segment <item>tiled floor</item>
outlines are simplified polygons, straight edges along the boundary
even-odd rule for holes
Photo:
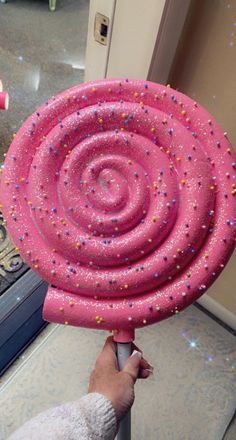
[[[39,105],[58,92],[83,81],[88,18],[89,0],[58,0],[56,13],[48,11],[48,0],[10,0],[5,4],[0,3],[0,78],[3,82],[4,88],[10,95],[10,103],[9,112],[0,112],[0,161],[3,161],[3,153],[7,151],[13,135],[18,129],[22,123]]]
[[[136,383],[136,401],[132,411],[132,421],[133,439],[142,440],[221,440],[233,416],[236,403],[236,349],[234,336],[193,305],[176,317],[138,331],[136,337],[136,342],[143,350],[145,355],[155,367],[155,375],[147,381]],[[53,325],[49,327],[34,345],[20,362],[2,378],[2,387],[0,393],[1,408],[0,417],[0,440],[5,440],[9,433],[35,414],[49,407],[81,397],[87,390],[89,375],[97,355],[102,347],[106,334],[100,331]],[[234,438],[231,430],[228,434],[228,439]]]

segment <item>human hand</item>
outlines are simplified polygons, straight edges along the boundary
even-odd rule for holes
[[[134,401],[135,396],[134,391],[134,385],[138,377],[144,379],[153,373],[153,368],[146,360],[142,358],[142,354],[138,347],[137,347],[132,342],[132,355],[127,360],[123,370],[119,372],[116,351],[116,345],[113,341],[113,337],[108,337],[102,351],[96,361],[95,367],[90,377],[90,380],[88,392],[91,393],[96,392],[101,394],[111,401],[115,411],[118,423],[130,409]]]

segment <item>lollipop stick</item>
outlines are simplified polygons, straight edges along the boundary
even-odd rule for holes
[[[117,355],[119,370],[123,370],[126,361],[131,354],[131,343],[117,343]],[[131,411],[128,412],[128,413],[121,422],[120,425],[117,437],[117,440],[131,440]]]

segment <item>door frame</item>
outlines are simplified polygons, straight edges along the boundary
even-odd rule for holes
[[[166,83],[175,54],[176,50],[192,0],[145,0],[108,0],[90,0],[89,18],[87,40],[85,72],[85,81],[87,81],[109,77],[137,77],[141,79],[148,79],[161,83]],[[94,41],[94,28],[95,16],[97,12],[106,15],[109,20],[109,26],[106,46]]]

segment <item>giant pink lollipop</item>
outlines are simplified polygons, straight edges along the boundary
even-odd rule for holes
[[[147,82],[128,79],[112,79],[93,82],[74,87],[54,97],[36,111],[22,126],[13,141],[6,158],[1,187],[3,211],[11,237],[26,262],[50,284],[44,306],[44,318],[50,321],[92,328],[116,330],[116,341],[132,341],[134,329],[154,323],[179,312],[202,295],[222,271],[234,248],[236,183],[235,176],[236,160],[226,135],[212,117],[194,101],[171,88]]]

